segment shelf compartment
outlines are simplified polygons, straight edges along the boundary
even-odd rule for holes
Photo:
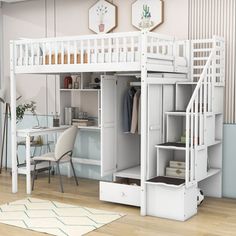
[[[206,177],[199,180],[200,181],[204,180],[205,179],[209,178],[221,172],[221,169],[217,168],[212,168],[208,170],[207,173]]]
[[[114,176],[115,177],[131,178],[134,179],[141,179],[141,173],[140,166],[136,166],[131,168],[125,169],[115,173]]]

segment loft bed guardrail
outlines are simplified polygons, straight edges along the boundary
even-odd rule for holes
[[[100,35],[77,36],[56,38],[26,39],[11,41],[14,53],[13,57],[15,70],[15,73],[35,73],[72,72],[99,71],[141,71],[141,54],[144,53],[147,55],[147,69],[151,71],[163,71],[187,73],[188,71],[189,46],[188,41],[179,41],[172,37],[155,33],[146,32],[146,46],[142,49],[142,32],[129,32],[125,33],[115,33]]]

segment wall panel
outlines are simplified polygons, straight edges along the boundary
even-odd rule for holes
[[[236,36],[235,32],[236,22],[236,0],[189,0],[189,39],[205,38],[209,38],[215,35],[221,36],[225,38],[226,42],[226,70],[225,105],[225,123],[236,123],[236,99],[235,94],[236,90],[235,77],[235,61],[236,53],[235,42]]]

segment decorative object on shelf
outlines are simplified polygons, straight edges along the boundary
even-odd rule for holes
[[[141,30],[147,30],[151,31],[163,23],[163,10],[164,4],[162,0],[138,0],[132,4],[132,25]]]
[[[107,33],[114,29],[117,25],[117,7],[113,4],[104,0],[98,0],[89,10],[89,29],[93,31],[98,34],[105,33]]]
[[[169,164],[170,165],[166,167],[166,176],[168,177],[179,178],[183,178],[184,180],[185,176],[185,162],[179,161],[170,161]]]
[[[87,112],[80,111],[79,114],[78,118],[81,119],[87,119],[88,117],[88,116]]]
[[[65,107],[65,125],[71,125],[72,124],[72,120],[74,117],[74,112],[75,114],[74,110],[75,111],[74,107]]]
[[[66,76],[64,79],[64,88],[67,89],[72,89],[72,77],[70,76]]]
[[[72,118],[78,118],[79,117],[79,113],[80,111],[79,107],[74,107],[74,117]]]
[[[181,137],[180,142],[185,144],[186,142],[186,132],[184,132],[184,133]]]
[[[100,89],[100,79],[96,77],[94,79],[93,77],[90,84],[89,82],[89,88],[92,89]]]
[[[95,124],[94,120],[90,119],[73,119],[72,121],[72,125],[79,126],[87,127],[90,126],[94,126]]]
[[[74,78],[73,79],[73,89],[79,89],[80,87],[81,80],[81,76],[79,75]]]
[[[60,125],[60,121],[58,113],[56,111],[56,115],[54,116],[53,117],[53,127],[59,127]]]

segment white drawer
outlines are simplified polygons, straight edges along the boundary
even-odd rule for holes
[[[104,182],[100,181],[100,200],[123,204],[136,206],[140,206],[140,200],[141,188],[140,186],[123,184],[119,183],[109,182]]]

